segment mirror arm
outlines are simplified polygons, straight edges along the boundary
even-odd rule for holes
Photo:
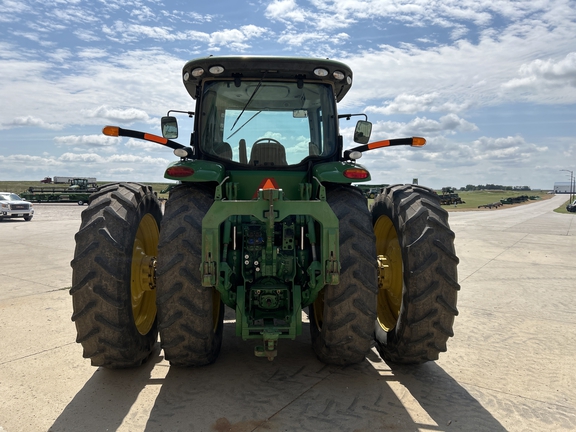
[[[145,140],[166,146],[173,149],[183,149],[187,147],[169,139],[161,137],[156,135],[133,130],[112,126],[106,126],[103,130],[103,134],[109,136],[118,136],[128,137]]]
[[[378,141],[371,143],[355,147],[344,152],[344,159],[347,160],[350,158],[350,154],[355,151],[363,153],[363,152],[380,148],[385,147],[398,146],[403,145],[407,145],[415,147],[420,147],[426,144],[426,139],[419,137],[412,137],[410,138],[401,138],[386,140]]]
[[[169,110],[167,114],[167,116],[170,116],[170,113],[173,112],[181,113],[186,114],[191,118],[195,113],[191,111],[172,110]]]
[[[366,114],[364,113],[360,113],[358,114],[344,114],[338,115],[338,119],[345,118],[346,120],[350,120],[352,116],[363,116],[365,117],[365,121],[368,121],[368,118]]]

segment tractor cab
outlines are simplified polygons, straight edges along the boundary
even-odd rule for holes
[[[207,57],[188,62],[183,69],[183,81],[189,93],[196,101],[194,133],[190,143],[193,150],[190,155],[194,159],[214,160],[223,164],[229,169],[245,169],[304,170],[312,163],[340,160],[342,152],[342,140],[338,130],[338,117],[336,105],[350,89],[352,82],[352,71],[343,63],[322,59],[248,57]],[[164,138],[175,139],[179,135],[176,117],[168,116],[162,119],[162,130]],[[358,126],[365,132],[355,134],[361,144],[368,142],[370,126],[368,122],[362,120]]]

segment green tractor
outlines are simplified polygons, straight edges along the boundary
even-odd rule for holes
[[[351,183],[371,181],[370,173],[357,161],[365,151],[395,145],[423,146],[423,138],[399,138],[369,143],[371,125],[364,114],[338,114],[336,105],[350,89],[354,74],[344,63],[323,59],[268,57],[208,57],[189,61],[182,70],[184,86],[196,103],[195,111],[171,111],[161,121],[162,136],[110,126],[104,128],[104,134],[144,139],[172,148],[178,159],[165,170],[165,178],[176,181],[163,210],[151,187],[133,182],[103,185],[92,195],[75,239],[72,294],[78,341],[94,366],[117,368],[138,366],[148,358],[159,336],[165,357],[173,366],[202,366],[216,361],[222,344],[225,306],[235,310],[235,334],[245,340],[258,339],[254,354],[272,360],[277,354],[280,339],[295,339],[302,332],[304,312],[307,308],[313,351],[323,363],[346,365],[361,362],[375,343],[380,355],[388,361],[413,365],[438,358],[452,332],[458,289],[454,236],[435,191],[416,185],[387,186],[369,211],[365,195]],[[181,112],[195,119],[189,145],[177,144],[178,124],[172,112]],[[354,139],[359,145],[345,151],[338,120],[364,116],[355,126]]]

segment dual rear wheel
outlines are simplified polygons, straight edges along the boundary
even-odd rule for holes
[[[454,235],[448,225],[448,213],[441,207],[438,197],[432,190],[414,185],[397,185],[388,188],[376,198],[370,213],[366,209],[366,200],[349,187],[342,186],[328,191],[327,199],[340,221],[340,256],[341,266],[340,285],[325,287],[310,308],[311,332],[314,350],[321,361],[336,364],[348,364],[360,362],[370,349],[370,343],[374,338],[379,354],[384,360],[401,364],[417,364],[437,359],[440,352],[445,352],[447,339],[453,335],[453,321],[458,312],[456,308],[457,292],[460,288],[457,281],[457,269],[458,259],[454,251]]]
[[[89,206],[82,214],[82,224],[76,236],[76,248],[73,262],[73,320],[86,358],[90,358],[93,365],[111,368],[134,367],[145,361],[156,343],[159,329],[166,358],[175,366],[200,366],[215,362],[222,343],[224,306],[216,289],[200,285],[199,274],[202,219],[212,204],[213,190],[199,186],[192,188],[181,186],[172,191],[163,219],[158,201],[150,187],[134,183],[105,185],[91,197]],[[446,350],[446,341],[451,336],[458,288],[456,268],[458,262],[453,245],[454,236],[448,227],[447,214],[432,191],[418,186],[400,185],[387,188],[375,201],[371,213],[367,209],[366,199],[357,189],[349,186],[338,186],[328,190],[327,200],[340,221],[340,285],[325,287],[310,308],[310,328],[313,348],[318,357],[326,363],[344,365],[362,362],[375,338],[377,350],[385,360],[397,363],[420,363],[438,358],[438,353]]]
[[[75,256],[71,263],[73,270],[73,285],[70,291],[73,299],[73,319],[77,329],[77,342],[82,344],[84,357],[91,359],[92,365],[110,368],[122,368],[138,366],[147,359],[156,344],[159,330],[166,358],[176,366],[198,366],[214,362],[219,352],[222,338],[223,318],[223,305],[217,292],[212,288],[201,287],[197,270],[200,264],[201,220],[213,201],[209,190],[201,188],[179,188],[174,191],[168,204],[163,219],[159,203],[151,187],[134,183],[122,183],[105,186],[91,196],[89,207],[82,214],[81,228],[75,236],[76,242]]]

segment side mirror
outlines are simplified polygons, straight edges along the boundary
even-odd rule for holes
[[[161,117],[161,128],[163,137],[169,139],[174,139],[178,138],[178,126],[177,119],[172,116]]]
[[[357,122],[354,134],[354,142],[361,144],[367,144],[369,140],[371,135],[372,123],[367,121],[361,120]]]

